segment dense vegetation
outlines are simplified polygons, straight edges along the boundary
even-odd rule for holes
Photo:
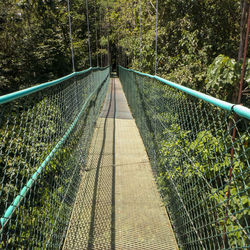
[[[50,0],[46,1],[40,0],[37,1],[23,0],[18,1],[10,0],[0,2],[0,92],[1,94],[46,81],[50,79],[54,79],[72,72],[70,43],[67,4],[66,0],[62,1],[58,0],[56,1]],[[71,1],[72,28],[75,54],[76,70],[80,70],[89,67],[88,60],[87,28],[86,19],[86,10],[84,1]],[[96,13],[94,1],[89,1],[89,13]],[[91,28],[95,29],[94,22],[95,14],[90,17],[91,24]],[[95,38],[91,38],[93,47],[95,43]],[[92,58],[96,58],[95,53]]]
[[[176,202],[180,209],[172,218],[184,214],[182,200],[171,201],[169,180],[174,173],[177,180],[185,176],[186,185],[178,184],[177,188],[184,194],[183,198],[188,200],[189,194],[185,192],[188,185],[196,194],[200,194],[199,186],[205,181],[210,187],[204,187],[201,201],[198,206],[200,210],[206,209],[204,216],[198,219],[195,226],[203,225],[203,220],[213,216],[213,221],[210,225],[221,245],[234,247],[250,243],[244,230],[249,220],[249,202],[247,190],[249,189],[248,168],[245,160],[249,155],[249,138],[244,121],[238,121],[235,148],[235,180],[230,186],[227,178],[230,166],[232,118],[214,108],[204,108],[204,105],[181,93],[171,93],[160,87],[154,95],[151,86],[152,82],[136,96],[140,102],[141,124],[147,126],[142,133],[149,155],[156,149],[160,160],[157,171],[161,177],[160,182],[162,192],[168,202]],[[158,61],[157,74],[181,84],[202,91],[234,103],[237,97],[246,25],[247,0],[236,1],[232,0],[167,0],[159,2],[158,45]],[[67,0],[6,0],[0,2],[0,95],[7,93],[68,74],[72,69],[67,4]],[[88,0],[90,28],[90,40],[93,66],[104,66],[110,64],[116,69],[117,64],[154,74],[155,58],[155,1],[113,0]],[[41,138],[48,133],[52,138],[57,131],[54,124],[59,118],[46,114],[51,110],[59,117],[63,116],[64,111],[59,109],[55,103],[51,103],[46,99],[40,99],[26,109],[22,102],[13,103],[10,109],[6,104],[1,114],[10,114],[16,117],[8,123],[1,119],[0,128],[4,156],[0,162],[1,166],[6,165],[7,178],[22,184],[27,181],[29,171],[34,172],[38,164],[39,157],[45,157],[54,146]],[[88,35],[85,0],[71,0],[72,28],[76,70],[89,67]],[[3,204],[8,197],[14,198],[23,185],[7,184],[3,181],[1,214],[5,208]],[[39,124],[48,124],[38,129],[33,127],[33,137],[28,137],[25,131],[31,119],[32,109],[44,112],[35,120]],[[42,183],[39,196],[32,199],[39,204],[33,206],[33,214],[38,214],[47,205],[40,203],[41,197],[47,197],[44,187],[50,190],[46,183]],[[249,107],[247,97],[250,81],[250,63],[248,59],[242,102]],[[60,170],[49,168],[45,174],[58,179]],[[25,222],[33,231],[31,218],[25,216],[16,218]],[[155,135],[153,130],[154,122],[166,125]],[[58,157],[72,159],[68,155],[71,150],[70,146]],[[150,107],[159,102],[157,117]],[[233,213],[233,220],[227,220],[224,209],[226,205],[230,217]],[[188,112],[197,103],[197,116]],[[227,239],[223,239],[223,231],[226,227],[230,233]],[[10,130],[16,136],[12,143],[8,136]],[[230,187],[232,192],[231,201],[225,196]],[[16,162],[21,162],[21,171],[14,169]],[[14,232],[21,230],[13,223],[10,229]],[[27,116],[27,122],[15,127],[14,126]],[[179,114],[173,112],[184,107],[186,111]],[[55,195],[61,196],[62,190],[60,185]],[[213,245],[213,237],[203,244]],[[32,139],[31,145],[25,141],[24,136]],[[184,157],[180,145],[187,149]],[[71,124],[59,119],[66,127]],[[178,104],[171,109],[171,105],[177,100]],[[218,121],[212,116],[217,112]],[[36,158],[37,151],[44,151]],[[169,111],[163,108],[169,103]],[[10,158],[14,164],[6,164]],[[181,228],[178,235],[184,235]],[[22,154],[28,157],[23,161]],[[205,126],[202,117],[206,117]],[[48,227],[45,221],[43,228]],[[46,102],[47,110],[43,108]]]
[[[121,68],[119,72],[125,93],[146,148],[154,171],[157,175],[158,183],[172,222],[181,249],[241,249],[249,246],[250,242],[248,237],[250,216],[249,208],[250,204],[249,191],[250,182],[249,177],[250,142],[249,129],[249,121],[238,118],[236,121],[231,113],[224,110],[162,83],[149,78]],[[236,138],[231,135],[235,127],[236,131]]]
[[[168,0],[159,2],[158,47],[158,74],[166,78],[227,100],[231,102],[235,101],[236,91],[232,91],[233,87],[239,86],[239,75],[245,35],[246,24],[247,0],[223,0],[219,1],[209,0],[200,1],[186,0]],[[67,0],[41,0],[37,1],[25,0],[14,1],[7,0],[0,2],[0,93],[2,94],[64,75],[72,72],[67,4]],[[90,38],[93,66],[111,64],[115,67],[119,64],[150,73],[154,73],[155,33],[155,1],[111,0],[88,0],[90,28]],[[72,28],[76,67],[76,71],[89,67],[88,48],[88,38],[85,1],[71,0],[71,6]],[[244,96],[246,96],[250,75],[248,70],[244,87]],[[140,54],[140,16],[141,18],[141,57]]]
[[[81,172],[84,168],[95,123],[106,94],[109,75],[109,68],[89,71],[64,81],[59,84],[11,102],[1,105],[0,134],[0,212],[1,217],[0,232],[0,249],[26,249],[31,248],[46,249],[60,249],[67,229],[75,198],[81,178]],[[14,202],[16,209],[6,216],[6,211]],[[19,201],[15,200],[19,196]]]

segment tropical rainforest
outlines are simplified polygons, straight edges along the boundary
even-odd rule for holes
[[[211,0],[167,0],[159,2],[157,64],[157,74],[168,79],[184,85],[210,94],[231,102],[235,102],[243,54],[247,18],[248,0],[223,0],[219,1]],[[0,3],[0,94],[5,94],[13,91],[60,77],[72,72],[71,53],[67,0],[7,0]],[[154,73],[155,59],[155,42],[156,10],[155,1],[139,0],[87,0],[87,6],[84,0],[70,0],[74,58],[77,71],[90,67],[89,59],[88,38],[90,43],[92,66],[104,66],[110,64],[115,68],[118,64],[149,73]],[[247,69],[243,91],[243,103],[247,102],[249,79],[249,71]],[[88,35],[87,12],[88,16],[90,33]]]
[[[72,53],[76,72],[91,67],[112,66],[113,71],[118,71],[119,65],[151,74],[156,74],[161,77],[232,103],[237,103],[247,29],[247,21],[250,2],[246,0],[161,0],[158,7],[158,19],[156,19],[156,0],[5,0],[0,2],[0,95],[6,94],[67,75],[73,72]],[[187,186],[196,195],[197,209],[203,214],[191,227],[198,228],[197,235],[201,235],[208,246],[213,246],[214,239],[211,235],[217,236],[221,248],[249,246],[249,202],[249,121],[236,118],[229,113],[180,92],[160,85],[155,88],[153,82],[146,82],[145,78],[137,76],[137,80],[132,86],[133,73],[128,73],[122,82],[128,86],[125,92],[140,131],[151,162],[155,151],[158,158],[158,182],[163,198],[175,204],[184,211],[170,211],[171,216],[179,223],[180,218],[178,213],[186,214],[186,211],[194,202],[186,192]],[[2,179],[0,211],[4,212],[5,199],[13,200],[16,194],[23,186],[17,188],[12,177],[16,176],[16,182],[25,183],[29,175],[50,152],[73,124],[72,117],[79,111],[74,107],[69,115],[66,111],[72,99],[77,103],[77,98],[68,98],[70,88],[66,83],[61,85],[61,91],[68,91],[66,103],[61,103],[60,94],[53,94],[48,90],[36,96],[32,96],[22,103],[23,99],[4,106],[0,119],[0,139],[1,143],[0,174],[12,178],[12,183]],[[59,211],[50,204],[41,204],[52,192],[53,197],[63,197],[64,192],[62,186],[71,181],[71,172],[77,161],[71,154],[75,149],[84,148],[84,157],[88,152],[86,145],[90,142],[94,123],[91,117],[97,114],[101,106],[96,97],[84,115],[82,129],[76,129],[65,148],[61,149],[45,173],[51,179],[51,183],[60,178],[63,167],[70,170],[64,181],[54,189],[45,179],[41,181],[41,187],[34,197],[30,195],[34,202],[33,208],[26,204],[33,212],[34,217],[23,215],[17,218],[17,225],[21,220],[27,229],[19,239],[14,239],[7,235],[7,240],[1,243],[2,248],[8,244],[27,246],[29,238],[41,229],[32,227],[33,218],[38,218],[41,213],[46,217],[47,209],[51,209],[54,215]],[[44,221],[44,232],[41,238],[43,243],[54,224],[59,224],[58,231],[54,235],[65,234],[59,227],[65,222],[63,209],[60,215]],[[249,108],[250,60],[246,57],[245,74],[242,91],[241,103]],[[202,234],[202,223],[208,221],[212,214],[217,221],[210,224],[211,231]],[[78,147],[79,137],[77,133],[85,133],[85,127],[91,127],[85,143]],[[185,194],[181,199],[168,199],[176,188]],[[85,95],[90,87],[84,85],[81,92],[73,88],[74,96]],[[232,169],[232,157],[236,159],[234,164],[233,181],[227,176]],[[171,179],[175,174],[177,186],[170,189]],[[21,230],[13,223],[11,227],[12,233]],[[224,237],[226,229],[231,233]],[[105,93],[100,91],[104,101]],[[185,236],[179,242],[186,242]],[[153,130],[158,123],[158,131]],[[187,233],[180,230],[179,235]],[[155,110],[151,109],[153,105],[157,106]],[[182,184],[177,181],[185,179]],[[193,220],[197,218],[194,211]],[[248,45],[247,56],[250,51]],[[73,197],[69,206],[73,204]]]

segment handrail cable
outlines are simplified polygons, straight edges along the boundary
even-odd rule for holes
[[[86,109],[92,98],[108,77],[108,74],[103,82],[102,82],[91,92],[82,105],[81,109],[73,121],[69,126],[65,133],[60,139],[59,141],[43,161],[35,172],[28,181],[22,188],[19,193],[5,211],[3,216],[0,219],[0,233],[2,232],[5,226],[12,216],[15,211],[19,206],[40,175],[47,165],[55,155],[62,146],[73,130],[81,116]],[[91,72],[93,68],[91,68],[79,72],[75,72],[67,76],[51,82],[49,82],[33,87],[16,92],[0,97],[0,104],[6,103],[34,93],[44,89],[58,84],[65,80],[75,77],[77,75],[81,75],[87,72]],[[105,70],[109,67],[105,67],[103,68],[95,68],[93,69]],[[1,97],[4,100],[1,103]]]
[[[120,66],[119,69],[121,82],[134,118],[138,126],[151,163],[152,169],[159,181],[160,189],[172,222],[176,230],[180,246],[186,246],[191,247],[195,245],[202,249],[206,249],[216,245],[216,249],[221,248],[239,246],[247,246],[249,240],[248,225],[244,223],[247,219],[248,204],[244,201],[248,194],[248,187],[241,184],[247,182],[247,174],[249,167],[248,146],[250,113],[250,109],[239,104],[232,104],[156,76],[143,73],[130,69],[126,69]],[[235,155],[230,155],[230,149],[235,149]],[[142,83],[147,83],[146,88],[143,88]],[[235,130],[235,135],[232,135],[232,130]],[[232,171],[229,178],[228,171]],[[185,218],[184,222],[179,218]],[[189,238],[191,232],[193,238]],[[218,225],[218,215],[220,216]]]
[[[145,73],[140,72],[132,69],[128,69],[124,67],[120,66],[119,67],[128,71],[134,72],[142,76],[149,77],[150,79],[154,79],[159,81],[167,85],[182,91],[188,94],[218,107],[219,107],[224,110],[229,111],[233,111],[240,116],[245,118],[250,119],[250,109],[244,106],[237,104],[233,104],[219,99],[208,95],[203,93],[184,86],[173,82],[162,78],[158,76],[152,75]]]

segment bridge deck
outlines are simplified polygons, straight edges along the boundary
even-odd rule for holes
[[[172,249],[177,249],[176,241],[166,212],[163,206],[155,183],[150,165],[145,149],[134,120],[131,115],[127,102],[120,83],[117,78],[112,78],[109,92],[101,114],[97,122],[91,146],[86,170],[82,172],[82,181],[78,192],[69,227],[63,249]]]

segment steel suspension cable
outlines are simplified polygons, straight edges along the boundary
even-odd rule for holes
[[[97,67],[99,67],[99,63],[98,48],[98,26],[97,19],[98,21],[97,6],[97,1],[95,0],[95,28],[96,44],[97,60]]]
[[[142,47],[141,32],[141,0],[139,2],[139,27],[140,25],[139,30],[139,38],[140,36],[139,41],[140,45],[138,46],[140,46],[139,50],[140,48],[139,55],[140,65],[139,67],[141,72],[142,70],[142,65],[141,56],[141,52],[142,48],[140,47]]]
[[[156,0],[156,18],[155,35],[156,33],[155,40],[155,76],[157,73],[157,48],[158,32],[158,0]],[[156,102],[156,81],[154,78],[154,113],[155,117],[154,122],[154,138],[156,141],[156,112],[157,114],[156,107],[157,103]],[[154,145],[154,167],[156,170],[156,149]]]
[[[102,17],[100,13],[100,8],[98,8],[98,18],[100,26],[102,23]],[[103,57],[102,52],[101,50],[100,57],[100,65],[102,68],[103,64]],[[99,26],[99,37],[102,37],[102,30]],[[102,46],[100,42],[100,48],[102,51]]]
[[[88,10],[88,0],[84,1],[86,2],[86,17],[87,21],[88,35],[88,40],[89,56],[89,62],[91,68],[92,66],[91,52],[90,37],[90,27],[89,23]]]
[[[157,48],[158,32],[158,0],[156,0],[156,29],[155,33],[156,31],[155,44],[155,76],[157,72]]]
[[[68,11],[69,27],[70,38],[71,46],[71,50],[72,64],[72,68],[73,72],[75,72],[75,68],[74,55],[74,49],[73,44],[72,33],[71,22],[70,7],[70,3],[69,1],[71,0],[67,0]]]

